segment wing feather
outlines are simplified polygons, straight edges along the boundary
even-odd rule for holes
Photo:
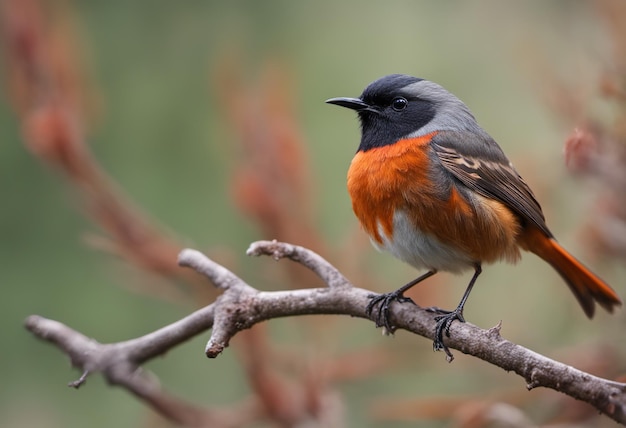
[[[433,147],[443,166],[455,177],[465,185],[483,196],[489,198],[499,200],[524,219],[534,224],[548,236],[553,236],[547,227],[541,207],[531,190],[514,168],[495,141],[486,135],[478,136],[456,132],[441,132],[433,140]]]

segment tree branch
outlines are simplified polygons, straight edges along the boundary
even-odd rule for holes
[[[99,372],[110,382],[124,387],[165,415],[191,426],[198,425],[180,419],[180,415],[170,416],[163,408],[163,396],[152,393],[156,388],[141,369],[141,364],[167,351],[201,332],[212,329],[212,333],[205,350],[207,356],[213,358],[220,354],[235,334],[260,322],[274,318],[308,314],[339,314],[368,319],[365,310],[371,292],[351,285],[333,266],[316,253],[299,246],[273,241],[260,241],[252,244],[246,254],[255,256],[268,255],[275,259],[288,258],[309,268],[328,284],[327,288],[304,289],[285,291],[265,292],[255,289],[227,269],[194,250],[183,250],[179,257],[179,264],[193,269],[204,275],[224,292],[215,302],[174,323],[139,338],[112,344],[101,344],[60,323],[37,316],[31,316],[26,321],[26,327],[38,337],[54,344],[70,357],[73,366],[83,371],[81,378],[69,385],[79,387],[90,373]],[[513,371],[525,379],[527,388],[547,387],[586,402],[616,421],[626,425],[626,384],[600,378],[548,358],[502,338],[499,325],[485,331],[471,324],[457,322],[451,326],[451,337],[445,339],[449,347],[481,359],[507,371]],[[433,340],[436,322],[433,314],[417,306],[408,304],[394,304],[390,310],[391,322],[397,327]],[[208,419],[205,413],[197,412],[195,421]]]

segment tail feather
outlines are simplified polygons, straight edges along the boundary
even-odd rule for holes
[[[580,304],[585,313],[590,319],[594,316],[596,302],[611,314],[615,306],[621,306],[622,302],[613,289],[575,258],[553,239],[545,236],[537,229],[533,237],[525,242],[527,249],[540,257],[550,264],[560,275],[565,281]]]

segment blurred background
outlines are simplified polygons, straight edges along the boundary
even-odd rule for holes
[[[369,82],[390,72],[411,74],[438,82],[465,101],[485,129],[499,142],[541,201],[550,227],[561,242],[625,297],[626,221],[626,8],[621,0],[500,2],[496,0],[435,2],[318,1],[314,2],[236,1],[225,2],[2,0],[2,96],[0,100],[0,277],[3,293],[0,303],[0,427],[164,427],[173,425],[122,389],[110,387],[96,374],[78,391],[65,386],[80,375],[57,349],[34,338],[22,325],[30,313],[58,320],[104,343],[140,336],[180,318],[216,298],[211,285],[176,266],[176,255],[182,247],[198,248],[261,290],[320,286],[318,279],[290,262],[246,258],[245,251],[251,241],[275,238],[315,249],[357,285],[381,291],[393,290],[418,275],[413,269],[371,248],[352,213],[344,177],[360,138],[356,115],[323,103],[330,96],[358,96]],[[208,361],[203,354],[208,332],[146,365],[160,380],[165,394],[220,417],[224,426],[467,427],[550,425],[615,426],[588,406],[548,390],[527,391],[523,379],[456,352],[452,365],[425,339],[399,331],[394,338],[382,337],[370,322],[346,317],[317,316],[267,322],[239,335],[219,358]],[[590,323],[556,272],[528,253],[518,266],[500,264],[486,268],[465,310],[467,320],[486,329],[502,321],[502,336],[538,352],[604,377],[617,379],[626,371],[623,310],[612,316],[600,310]],[[441,274],[412,291],[418,304],[453,308],[470,277]]]

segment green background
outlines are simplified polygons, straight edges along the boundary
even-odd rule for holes
[[[307,144],[315,196],[314,221],[331,248],[354,236],[357,226],[345,187],[345,174],[359,139],[357,122],[350,113],[323,103],[333,96],[358,96],[367,83],[385,74],[400,72],[435,80],[466,101],[484,128],[498,141],[539,196],[553,231],[566,246],[583,259],[591,259],[577,233],[593,203],[594,185],[567,175],[562,156],[562,144],[575,126],[550,109],[543,95],[546,69],[552,70],[579,91],[593,93],[598,70],[610,46],[594,9],[587,2],[415,1],[216,2],[126,1],[76,1],[72,6],[91,76],[97,86],[101,104],[100,116],[90,133],[89,144],[101,164],[136,203],[189,245],[201,249],[221,248],[240,260],[238,272],[257,288],[283,287],[254,276],[272,261],[241,259],[250,241],[275,238],[261,235],[255,223],[237,211],[229,194],[228,179],[236,162],[234,137],[216,94],[216,75],[221,63],[235,56],[241,73],[253,83],[270,64],[285,68],[292,83],[295,114]],[[32,156],[21,143],[20,126],[5,97],[0,99],[0,278],[3,296],[0,300],[0,427],[71,427],[150,426],[150,411],[122,389],[111,388],[96,374],[78,391],[64,386],[79,375],[57,349],[34,338],[23,327],[23,320],[32,313],[59,320],[102,342],[122,340],[144,334],[185,315],[193,308],[132,292],[134,282],[153,281],[117,259],[86,246],[82,237],[95,228],[84,216],[64,177]],[[503,320],[503,336],[548,356],[563,357],[565,349],[585,343],[610,343],[620,332],[624,317],[600,313],[589,323],[557,275],[533,255],[527,255],[517,267],[500,264],[487,268],[467,306],[466,319],[486,329]],[[401,356],[400,365],[336,387],[344,395],[346,426],[445,426],[443,422],[396,423],[375,419],[366,409],[378,398],[489,394],[504,390],[526,390],[523,380],[460,354],[450,366],[441,354],[432,354],[429,341],[400,332],[394,341],[380,336],[371,323],[347,318],[337,321],[331,335],[345,348],[364,346],[385,347]],[[147,364],[170,391],[207,406],[234,405],[250,391],[233,349],[212,361],[202,355],[208,333]],[[408,281],[416,272],[389,257],[367,249],[368,263],[389,289]],[[446,275],[443,308],[455,305],[468,278]],[[623,268],[614,262],[593,265],[623,296]],[[284,319],[270,322],[270,330],[280,344],[304,333]],[[326,257],[337,264],[339,257],[351,257],[338,251]],[[319,337],[311,336],[306,346],[314,346]]]

